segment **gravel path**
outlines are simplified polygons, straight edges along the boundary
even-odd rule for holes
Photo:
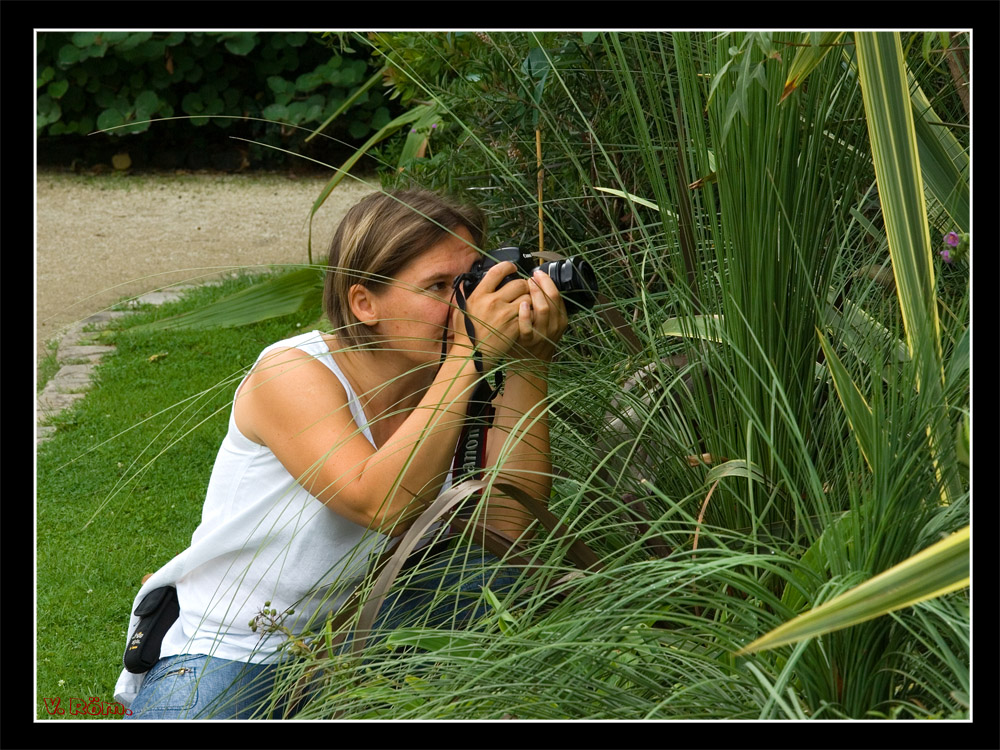
[[[40,171],[36,181],[36,355],[41,357],[49,340],[56,339],[73,324],[103,310],[126,296],[136,296],[174,284],[204,281],[242,267],[286,263],[307,263],[308,213],[330,176],[318,175],[291,177],[286,174],[109,174],[100,176]],[[313,261],[321,262],[335,227],[347,209],[375,188],[347,177],[333,192],[313,219]]]

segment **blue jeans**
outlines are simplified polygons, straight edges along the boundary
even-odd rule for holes
[[[248,719],[257,714],[268,701],[281,667],[275,664],[253,664],[197,654],[183,654],[160,659],[147,673],[137,696],[129,707],[132,714],[124,716],[126,720],[213,719]],[[279,706],[274,715],[280,716],[284,713]]]
[[[161,658],[146,675],[137,697],[129,707],[131,720],[293,718],[284,698],[271,706],[271,696],[275,685],[286,673],[280,664],[253,664],[197,654],[184,654]],[[391,591],[379,612],[375,629],[381,633],[406,625],[425,627],[458,626],[488,614],[489,607],[480,603],[482,589],[487,586],[497,594],[517,581],[518,571],[506,568],[496,569],[496,556],[474,545],[438,554],[430,553],[422,561],[416,552],[416,564],[399,575],[402,586]],[[351,648],[349,639],[342,648]]]

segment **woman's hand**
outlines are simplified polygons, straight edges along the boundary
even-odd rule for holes
[[[529,282],[522,278],[513,279],[498,288],[503,279],[517,271],[512,262],[502,262],[489,269],[466,300],[466,313],[456,307],[452,312],[451,327],[454,337],[454,346],[457,350],[474,348],[483,356],[485,370],[493,369],[520,340],[520,309],[524,304],[530,307]],[[475,342],[470,341],[466,327],[466,319],[473,323]]]
[[[521,300],[518,318],[519,338],[516,352],[527,358],[549,363],[554,355],[556,347],[568,324],[568,315],[565,305],[553,280],[541,270],[536,270],[528,283],[530,301]]]

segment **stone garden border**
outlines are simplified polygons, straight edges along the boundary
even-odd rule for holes
[[[102,329],[112,320],[131,314],[132,310],[105,310],[76,322],[64,332],[58,344],[56,357],[60,368],[36,399],[36,446],[51,438],[57,428],[44,422],[68,409],[85,396],[92,384],[92,374],[104,355],[115,351],[115,347],[98,343],[98,337]],[[188,291],[201,285],[184,284],[145,294],[128,301],[126,307],[137,308],[144,305],[158,305],[178,300]],[[220,280],[206,284],[221,284]]]

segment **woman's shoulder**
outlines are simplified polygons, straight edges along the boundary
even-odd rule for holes
[[[301,375],[326,377],[336,375],[337,366],[332,357],[327,335],[318,330],[294,336],[274,343],[265,348],[251,370],[250,377],[259,379],[261,374],[277,369],[284,373],[302,369]],[[302,368],[301,365],[313,362],[323,366]]]
[[[261,358],[274,351],[282,349],[300,349],[314,355],[329,353],[330,349],[329,341],[333,338],[317,329],[292,336],[269,345],[262,351]]]
[[[284,339],[269,345],[262,350],[251,370],[252,375],[267,366],[272,366],[278,361],[303,360],[307,358],[316,360],[325,365],[327,369],[336,374],[338,366],[332,356],[336,341],[333,337],[318,330],[314,330]]]
[[[260,420],[278,415],[288,418],[292,412],[310,413],[316,410],[324,412],[347,404],[349,397],[343,383],[329,363],[329,351],[321,334],[315,337],[305,334],[268,345],[239,389],[234,407],[234,416],[241,432],[253,441],[262,444],[257,427]]]

